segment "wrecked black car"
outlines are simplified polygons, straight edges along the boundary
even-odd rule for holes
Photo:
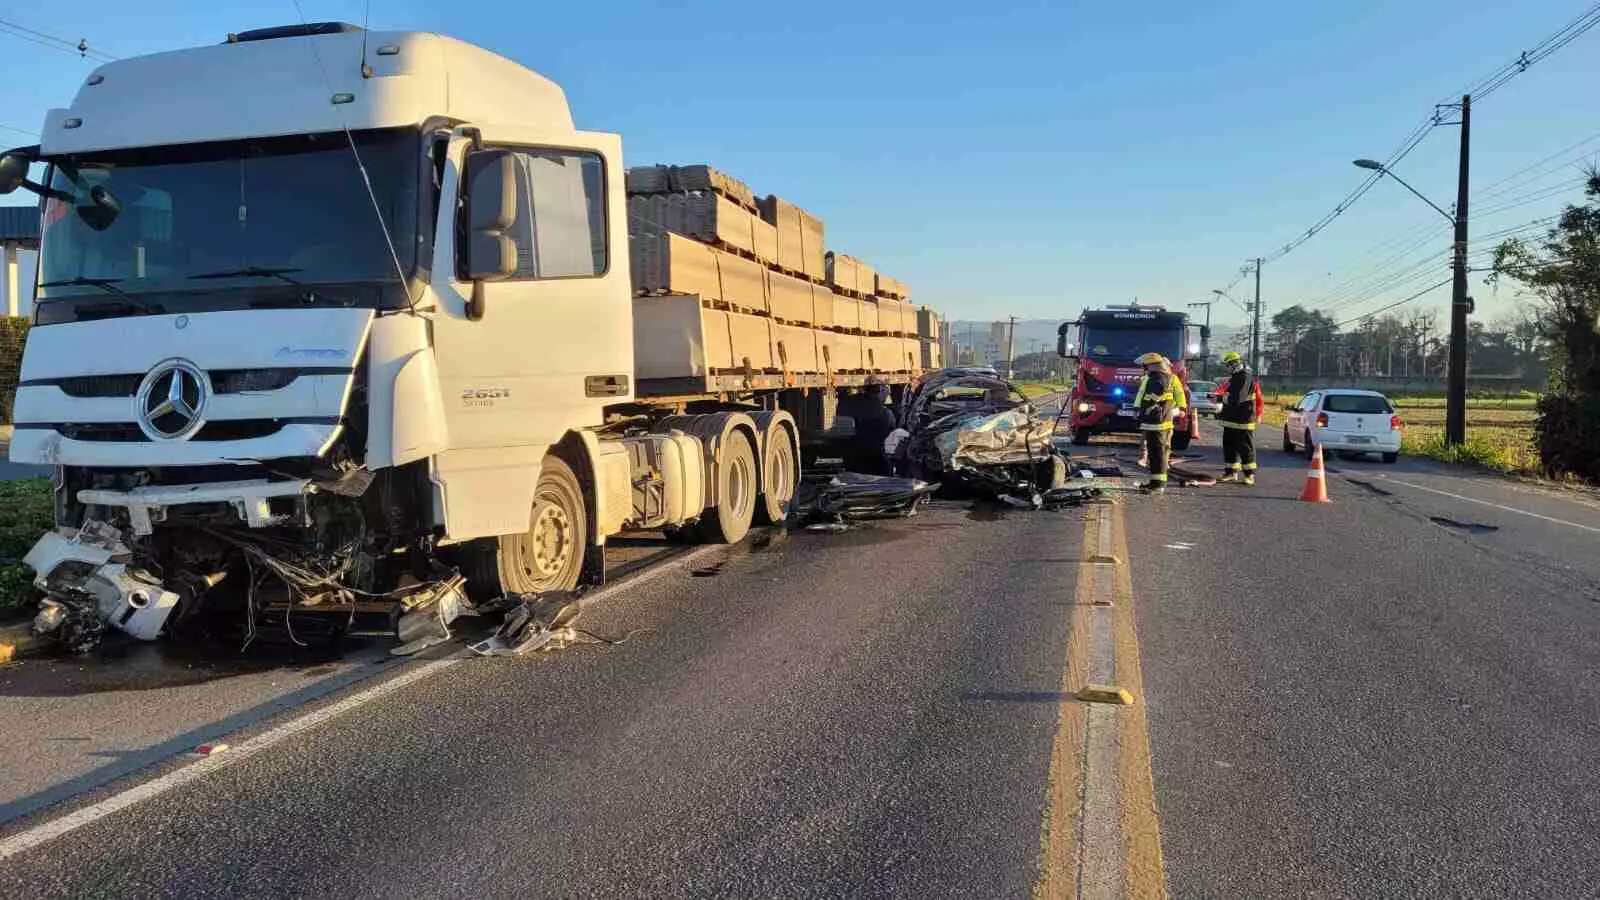
[[[927,375],[912,387],[901,409],[899,425],[886,446],[898,472],[974,494],[1001,497],[1020,495],[1030,497],[1065,486],[1070,467],[1054,443],[1055,420],[1042,414],[1013,383],[986,368],[947,368]]]

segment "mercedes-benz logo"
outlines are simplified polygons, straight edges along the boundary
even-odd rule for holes
[[[204,424],[204,411],[212,391],[209,379],[205,372],[187,360],[174,359],[160,363],[145,376],[135,397],[137,423],[144,434],[152,440],[185,440],[193,436]]]

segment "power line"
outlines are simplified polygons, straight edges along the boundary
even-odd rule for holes
[[[1335,323],[1332,329],[1337,330],[1348,325],[1379,314],[1414,301],[1431,292],[1452,283],[1454,277],[1445,279],[1419,291],[1403,299],[1347,320]]]
[[[1557,52],[1600,22],[1600,3],[1596,3],[1582,14],[1509,62],[1481,79],[1472,87],[1454,96],[1471,95],[1476,101],[1485,98],[1538,62]],[[1375,170],[1363,180],[1330,211],[1317,220],[1304,232],[1264,258],[1266,262],[1272,262],[1282,258],[1320,233],[1370,190],[1383,176],[1383,170]],[[1437,125],[1444,124],[1440,110],[1452,105],[1450,99],[1435,106],[1434,112],[1406,138],[1384,163],[1384,168],[1391,168],[1406,157]]]
[[[0,130],[19,133],[33,137],[39,137],[39,132],[29,129],[21,128],[0,123]]]
[[[0,19],[0,33],[5,33],[49,48],[100,61],[113,61],[117,57],[89,46],[87,40],[81,38],[75,42],[4,19]]]

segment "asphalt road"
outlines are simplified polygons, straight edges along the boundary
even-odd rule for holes
[[[530,660],[472,660],[334,720],[316,731],[0,864],[0,896],[252,895],[425,896],[476,894],[528,896],[1027,896],[1035,884],[1051,746],[1056,735],[1063,652],[1082,527],[1080,512],[1012,514],[953,505],[874,529],[840,535],[799,534],[762,552],[735,552],[591,611],[582,624],[609,637],[644,628],[621,646],[582,647]]]
[[[0,862],[0,896],[255,895],[778,896],[1023,897],[1033,895],[1049,856],[1040,828],[1059,814],[1052,798],[1101,791],[1096,778],[1063,792],[1058,765],[1075,701],[1064,692],[1081,639],[1085,511],[1033,513],[947,503],[920,517],[840,535],[797,534],[766,549],[739,548],[670,571],[587,612],[582,625],[626,643],[575,648],[531,660],[465,660],[202,777]],[[1592,556],[1600,511],[1589,499],[1411,462],[1330,461],[1331,505],[1299,503],[1305,460],[1264,449],[1260,485],[1169,490],[1164,498],[1129,497],[1114,509],[1132,589],[1115,607],[1137,625],[1137,661],[1118,656],[1116,676],[1139,669],[1166,886],[1174,897],[1591,896],[1600,880],[1600,775],[1591,761],[1600,736],[1600,573]],[[49,820],[46,812],[0,833],[0,839]],[[1119,802],[1137,803],[1122,777]]]
[[[1169,497],[1167,505],[1129,504],[1128,528],[1145,546],[1133,554],[1139,629],[1168,881],[1175,897],[1593,896],[1600,881],[1600,771],[1592,762],[1600,737],[1600,596],[1593,553],[1600,515],[1586,499],[1415,462],[1331,461],[1330,506],[1298,503],[1306,462],[1273,450],[1262,455],[1266,470],[1255,489],[1226,486]]]

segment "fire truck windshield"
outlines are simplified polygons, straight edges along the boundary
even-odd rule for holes
[[[1085,328],[1082,337],[1083,352],[1089,358],[1099,362],[1130,363],[1139,356],[1147,352],[1157,352],[1175,362],[1183,360],[1183,330],[1179,328],[1102,328]]]

